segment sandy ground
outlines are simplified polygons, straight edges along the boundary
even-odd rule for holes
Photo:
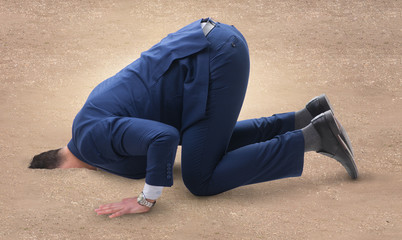
[[[401,161],[402,131],[402,46],[402,2],[397,0],[383,1],[257,1],[185,1],[79,0],[59,1],[45,0],[23,1],[0,0],[0,164],[0,239],[402,239],[402,165]],[[193,196],[185,189],[180,174],[180,154],[176,158],[174,187],[165,190],[163,196],[153,210],[147,214],[126,216],[111,220],[104,216],[96,216],[93,210],[97,205],[136,195],[142,189],[143,180],[134,181],[106,173],[81,169],[69,170],[28,170],[27,166],[33,155],[45,150],[63,146],[70,140],[72,120],[93,87],[137,58],[142,51],[147,49],[168,34],[193,21],[210,15],[218,21],[235,25],[248,40],[251,58],[251,72],[249,88],[240,118],[245,119],[301,109],[310,98],[325,92],[330,97],[337,116],[348,131],[354,146],[360,177],[357,181],[351,181],[342,166],[333,160],[314,153],[306,154],[303,177],[270,182],[239,188],[214,197],[202,198]]]

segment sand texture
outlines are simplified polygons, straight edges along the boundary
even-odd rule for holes
[[[288,0],[282,1],[244,0],[202,1],[72,0],[64,1],[36,0],[30,1],[0,0],[0,239],[265,239],[402,239],[402,2],[397,0],[383,1],[351,1],[339,0],[304,1]],[[66,145],[70,138],[72,121],[91,90],[101,81],[113,75],[166,35],[195,20],[209,16],[221,22],[235,25],[248,40],[251,60],[250,82],[240,119],[254,118],[300,109],[314,96],[325,93],[329,96],[338,118],[347,130],[353,144],[360,177],[357,181],[351,181],[342,166],[334,160],[315,153],[306,154],[303,175],[298,178],[286,179],[243,187],[212,197],[195,197],[185,189],[180,172],[180,154],[176,157],[174,187],[165,190],[157,205],[150,213],[109,219],[105,216],[96,216],[94,210],[98,205],[137,195],[142,189],[144,181],[126,179],[106,173],[82,169],[64,170],[31,170],[27,168],[32,156],[40,152]]]

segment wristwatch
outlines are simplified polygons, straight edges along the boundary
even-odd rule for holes
[[[156,202],[157,201],[153,202],[149,202],[145,197],[144,193],[142,192],[141,192],[137,199],[138,204],[142,205],[143,206],[149,207],[150,208],[154,206]]]

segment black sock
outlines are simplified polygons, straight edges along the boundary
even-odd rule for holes
[[[312,151],[317,151],[321,149],[321,138],[319,134],[315,128],[312,124],[308,124],[307,126],[301,129],[302,131],[305,143],[305,152]]]
[[[295,129],[301,129],[308,125],[311,121],[313,117],[307,109],[308,108],[304,108],[300,110],[295,112]]]

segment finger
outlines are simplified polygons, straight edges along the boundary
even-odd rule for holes
[[[118,203],[109,203],[111,204],[107,204],[101,205],[100,204],[99,209],[106,209],[114,206],[120,204]]]
[[[108,214],[117,212],[123,209],[121,208],[111,208],[113,209],[108,209],[96,211],[98,215]]]
[[[104,211],[102,212],[97,212],[97,215],[101,215],[112,214],[116,212],[114,211]]]
[[[95,210],[95,211],[106,210],[113,209],[117,207],[115,206],[109,206],[107,207],[100,207],[96,209]]]
[[[127,213],[123,210],[122,210],[120,211],[119,211],[110,215],[109,218],[113,218],[121,216]]]
[[[100,210],[108,209],[112,206],[102,205],[100,206],[96,209],[95,210],[95,211]]]
[[[112,209],[112,208],[121,207],[122,204],[120,203],[110,203],[112,204],[108,204],[99,206],[99,207],[98,209],[94,209],[97,210]]]
[[[103,210],[97,211],[98,216],[99,215],[106,214],[114,213],[121,210],[122,209],[106,209],[108,210]]]

